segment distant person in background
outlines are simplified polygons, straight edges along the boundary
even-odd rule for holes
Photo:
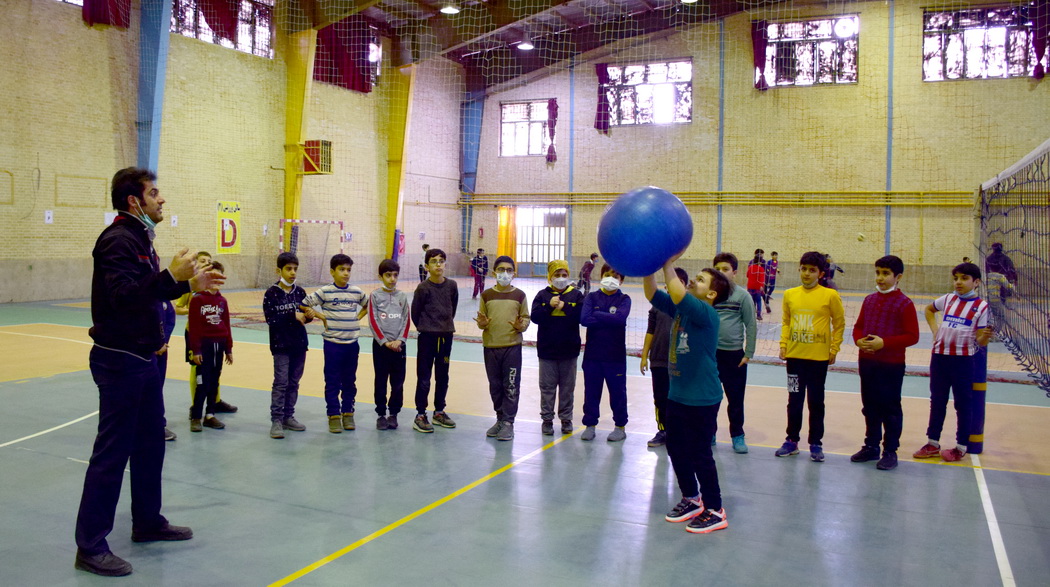
[[[581,290],[585,296],[590,292],[591,277],[598,255],[597,253],[592,253],[588,261],[585,262],[580,271],[577,289]]]
[[[779,271],[778,266],[778,251],[772,251],[770,260],[766,262],[766,280],[764,298],[766,309],[766,314],[771,313],[771,307],[770,303],[772,294],[775,289],[776,282]],[[760,314],[762,308],[756,308],[756,311]]]
[[[429,274],[426,265],[425,257],[426,253],[429,249],[429,244],[422,244],[422,248],[424,255],[424,262],[420,263],[418,267],[418,273],[420,284],[427,279]]]
[[[1016,269],[1012,260],[1007,254],[1003,252],[1003,244],[996,242],[991,245],[992,249],[992,253],[986,258],[986,265],[985,269],[986,273],[998,273],[1003,275],[1010,284],[1015,285],[1017,281],[1017,274]]]
[[[483,248],[479,248],[475,257],[471,258],[470,266],[471,274],[474,279],[474,285],[472,299],[476,299],[480,293],[484,292],[485,286],[485,278],[487,274],[489,266],[488,259]]]
[[[825,256],[827,267],[826,274],[824,279],[825,281],[824,286],[837,291],[838,288],[835,279],[836,273],[845,273],[841,267],[834,263],[832,256],[829,254]]]
[[[764,251],[756,248],[753,259],[748,264],[746,271],[747,290],[753,300],[753,304],[756,310],[756,319],[762,321],[762,302],[765,294],[766,282],[766,265],[763,257]]]

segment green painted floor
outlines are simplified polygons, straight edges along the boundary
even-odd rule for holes
[[[110,546],[136,567],[133,576],[110,580],[73,570],[73,526],[96,423],[94,417],[0,448],[0,585],[269,585],[320,561],[330,561],[291,582],[295,585],[851,585],[1007,585],[993,549],[993,535],[973,468],[906,462],[889,474],[833,454],[821,465],[801,456],[777,460],[767,448],[737,456],[722,442],[715,451],[730,528],[710,535],[691,535],[662,516],[680,497],[664,450],[645,447],[648,434],[632,433],[626,443],[582,442],[576,437],[541,437],[531,410],[523,410],[515,441],[503,444],[484,437],[490,416],[454,414],[460,426],[425,436],[412,431],[405,412],[399,431],[376,431],[369,404],[361,403],[358,430],[333,436],[322,429],[323,399],[301,396],[298,410],[310,429],[279,442],[268,438],[268,392],[224,386],[222,396],[242,409],[226,417],[227,430],[190,434],[184,426],[185,382],[172,380],[166,388],[169,416],[180,438],[166,447],[164,512],[174,523],[192,526],[196,538],[182,543],[133,544],[126,482]],[[1045,585],[1050,572],[1050,476],[984,470],[997,528],[1016,585]],[[0,446],[48,430],[97,411],[97,393],[87,371],[0,383]],[[39,303],[0,306],[0,325],[40,322],[87,325],[87,311]],[[1041,393],[1030,385],[1001,385],[1007,403],[1046,405]],[[753,366],[750,383],[783,385],[782,367]],[[456,360],[481,361],[481,345],[456,343]],[[829,377],[829,389],[855,390],[856,376],[837,373]],[[237,341],[265,341],[265,333],[235,328]],[[908,377],[907,393],[923,396],[926,379]]]

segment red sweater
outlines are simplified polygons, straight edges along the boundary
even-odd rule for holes
[[[917,315],[914,302],[898,289],[890,293],[884,294],[876,292],[868,295],[864,300],[860,313],[853,329],[853,340],[856,341],[870,334],[883,338],[884,347],[875,353],[859,352],[860,360],[871,360],[886,363],[901,364],[905,363],[905,350],[918,342],[919,338]]]
[[[746,271],[747,285],[747,290],[763,290],[766,282],[766,274],[765,267],[762,263],[756,262],[752,260],[749,264]]]
[[[205,340],[221,341],[225,342],[227,352],[231,351],[233,343],[231,331],[228,305],[226,299],[219,293],[212,294],[206,291],[195,293],[191,299],[189,309],[189,337],[190,350],[195,354],[200,354],[202,345]]]

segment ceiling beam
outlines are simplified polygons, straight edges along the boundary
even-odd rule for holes
[[[318,30],[380,3],[382,0],[288,0],[287,5],[287,15],[284,20],[288,25],[288,33],[295,33],[310,29]]]
[[[610,44],[610,28],[617,26],[615,22],[604,22],[553,35],[533,39],[536,48],[531,51],[521,51],[511,47],[470,54],[451,52],[445,56],[459,62],[465,67],[467,92],[483,91],[490,87],[508,83],[514,79],[563,62],[573,56],[577,56]],[[667,30],[687,27],[704,22],[709,22],[740,11],[740,5],[734,0],[721,0],[711,4],[678,5],[622,17],[623,28],[616,36],[617,40],[625,40]]]

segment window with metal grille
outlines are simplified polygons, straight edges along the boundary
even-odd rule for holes
[[[547,126],[549,118],[548,99],[524,102],[510,102],[501,104],[501,130],[500,155],[505,157],[524,156],[545,156],[551,142]]]
[[[603,85],[610,104],[610,126],[648,125],[682,123],[691,123],[692,89],[692,60],[675,60],[670,61],[608,66],[609,83]]]
[[[273,20],[274,0],[240,0],[238,9],[236,30],[227,36],[217,34],[209,24],[208,20],[212,15],[204,14],[204,6],[196,0],[173,0],[172,11],[171,32],[183,35],[262,57],[273,58]]]
[[[1032,75],[1037,63],[1043,56],[1036,55],[1033,45],[1033,26],[1030,14],[1032,5],[976,8],[951,11],[924,10],[923,67],[923,81],[1024,77]]]
[[[844,15],[803,21],[769,22],[766,29],[767,39],[764,68],[761,73],[768,87],[827,85],[856,83],[858,76],[858,53],[859,15]]]

